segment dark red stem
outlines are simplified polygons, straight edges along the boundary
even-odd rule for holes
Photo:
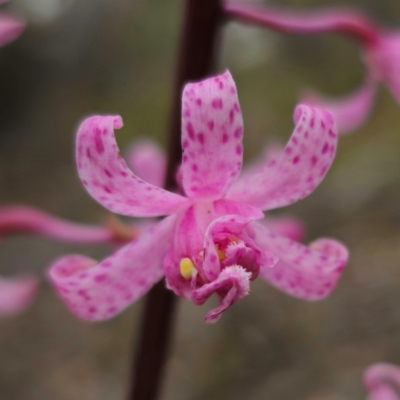
[[[221,0],[187,0],[184,18],[176,80],[173,96],[168,137],[168,164],[165,187],[171,190],[176,190],[175,174],[180,163],[182,154],[180,141],[181,131],[181,95],[184,84],[190,81],[201,80],[212,72],[216,42],[223,15]],[[147,296],[138,347],[138,351],[132,377],[132,385],[128,400],[156,400],[160,392],[162,377],[172,330],[176,305],[176,297],[172,292],[166,289],[164,282],[160,282],[151,290]]]
[[[311,34],[329,32],[337,33],[349,36],[364,45],[370,45],[376,42],[378,34],[378,30],[374,23],[366,16],[354,10],[346,8],[334,8],[316,11],[304,12],[298,12],[285,10],[264,5],[259,7],[237,4],[231,4],[227,3],[224,7],[226,14],[235,20],[258,25],[281,32],[296,34]]]

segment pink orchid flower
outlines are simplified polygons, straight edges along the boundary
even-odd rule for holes
[[[102,320],[114,316],[145,293],[165,275],[167,287],[178,295],[201,305],[214,293],[218,294],[219,306],[206,314],[206,321],[213,322],[231,305],[248,294],[251,281],[260,276],[285,292],[304,300],[318,300],[332,291],[346,264],[348,255],[346,247],[331,239],[318,239],[308,247],[272,232],[257,221],[264,217],[262,210],[269,210],[290,204],[310,194],[323,179],[333,161],[337,143],[337,135],[331,114],[321,109],[300,105],[294,112],[295,130],[284,151],[269,163],[253,173],[240,178],[243,152],[243,121],[235,84],[229,72],[218,76],[185,86],[182,98],[182,142],[183,154],[181,170],[182,185],[185,195],[168,191],[147,182],[135,175],[120,156],[113,129],[120,129],[123,124],[120,116],[92,116],[82,122],[77,132],[76,151],[78,173],[88,192],[101,204],[113,212],[128,216],[143,217],[168,216],[138,238],[101,262],[79,255],[65,256],[56,261],[49,270],[49,276],[61,296],[76,315],[87,320]]]
[[[110,220],[106,225],[100,226],[80,224],[66,221],[30,207],[24,206],[13,205],[0,207],[0,238],[14,234],[28,233],[38,235],[63,242],[82,244],[116,244],[120,245],[134,239],[141,230],[139,227],[126,226],[114,219]],[[0,317],[9,316],[20,312],[30,305],[36,294],[39,282],[35,276],[27,276],[7,278],[0,277]]]
[[[166,172],[167,162],[166,155],[158,145],[149,140],[139,140],[131,145],[126,153],[127,164],[135,175],[147,182],[160,187],[162,186]],[[269,216],[260,221],[260,222],[273,232],[287,237],[295,241],[303,242],[305,235],[305,226],[299,219],[289,216]],[[240,178],[241,179],[248,175],[252,175],[265,167],[283,151],[284,147],[276,144],[266,148],[261,156],[256,159],[248,165],[241,171]],[[149,228],[153,222],[149,220],[146,224]],[[141,228],[142,224],[135,224],[136,229]],[[181,174],[177,174],[177,179],[181,179]]]
[[[12,13],[4,11],[0,13],[0,46],[3,46],[13,41],[22,33],[25,28],[25,24],[24,20],[19,17],[12,14]],[[7,0],[0,0],[0,4],[7,2]]]
[[[364,383],[369,392],[368,400],[400,400],[400,369],[398,366],[386,363],[379,363],[373,365],[367,369],[364,375]]]
[[[381,29],[375,28],[375,40],[362,43],[363,56],[362,56],[367,68],[367,78],[362,86],[353,93],[340,99],[329,99],[317,94],[309,94],[299,100],[302,102],[319,107],[324,107],[332,113],[338,124],[338,129],[341,134],[345,134],[350,133],[359,128],[367,120],[374,105],[379,82],[383,82],[400,105],[400,33],[394,32],[387,32]]]
[[[349,133],[359,128],[367,119],[375,102],[378,82],[383,81],[400,104],[400,35],[397,31],[391,32],[380,27],[373,21],[361,13],[349,8],[328,9],[308,12],[296,12],[266,5],[255,7],[239,4],[225,4],[226,12],[234,18],[247,22],[258,24],[282,32],[297,34],[311,34],[333,32],[348,36],[361,44],[362,58],[367,68],[367,77],[361,87],[353,93],[338,99],[328,98],[316,93],[310,92],[302,95],[299,102],[329,110],[336,120],[340,134]]]

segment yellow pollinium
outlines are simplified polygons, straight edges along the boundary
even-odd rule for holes
[[[183,277],[188,280],[191,278],[194,272],[198,272],[197,271],[194,265],[194,264],[190,258],[182,258],[180,262],[180,272]]]
[[[222,261],[225,259],[225,252],[221,250],[217,249],[217,252],[219,260]]]

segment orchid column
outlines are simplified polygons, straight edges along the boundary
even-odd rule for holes
[[[176,189],[175,176],[177,169],[181,162],[181,94],[185,83],[202,79],[212,72],[215,46],[217,39],[219,25],[221,24],[223,15],[221,0],[187,0],[184,18],[176,79],[173,96],[169,130],[168,157],[168,164],[165,182],[165,188],[172,190]],[[147,297],[133,376],[131,391],[128,399],[137,400],[152,400],[157,398],[160,388],[160,383],[173,321],[176,299],[172,291],[166,289],[164,281],[160,281],[150,292]]]

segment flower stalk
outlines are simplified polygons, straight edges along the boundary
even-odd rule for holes
[[[182,31],[181,42],[174,88],[168,135],[168,155],[167,170],[165,180],[165,188],[171,190],[177,190],[175,178],[176,171],[181,162],[182,155],[181,142],[181,93],[186,82],[202,79],[212,72],[218,32],[223,16],[221,0],[187,0]],[[167,354],[168,346],[173,327],[174,316],[177,302],[173,292],[165,288],[165,282],[161,281],[151,289],[147,297],[146,301],[136,357],[132,375],[131,387],[128,399],[133,400],[156,400],[160,392],[162,376]]]

